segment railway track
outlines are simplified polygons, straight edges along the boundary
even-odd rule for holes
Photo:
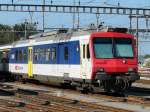
[[[41,92],[31,91],[32,90],[16,89],[12,88],[7,90],[5,85],[4,89],[2,86],[1,90],[2,90],[8,94],[10,91],[10,95],[12,96],[3,97],[5,98],[0,97],[0,111],[9,112],[47,112],[85,112],[104,112],[102,111],[109,112],[131,112],[129,111],[124,109],[120,109],[112,107],[102,105],[94,104],[86,102],[69,99],[52,95]],[[13,94],[14,92],[14,96]]]
[[[3,100],[0,96],[0,110],[4,111],[5,112],[27,112],[25,111],[34,112],[71,112],[69,111],[76,112],[104,112],[102,111],[109,112],[130,112],[129,110],[117,108],[109,106],[98,104],[87,102],[80,100],[76,100],[69,98],[67,98],[63,96],[59,96],[47,93],[48,92],[44,92],[19,88],[14,86],[9,86],[1,84],[0,85],[2,91],[3,89],[3,93],[6,92],[10,98],[8,99],[4,97]],[[125,97],[119,96],[116,97],[116,96],[105,94],[87,94],[84,96],[91,97],[98,99],[106,99],[110,101],[111,102],[122,102],[138,104],[142,105],[145,107],[150,107],[150,100],[148,99],[144,99],[143,97],[139,97],[130,95]],[[80,94],[79,92],[71,90],[64,90],[73,94]],[[31,84],[27,84],[28,87],[28,85],[34,87],[34,86],[38,87],[37,85]]]

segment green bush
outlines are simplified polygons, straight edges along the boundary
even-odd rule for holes
[[[147,62],[145,65],[145,66],[150,68],[150,62]]]

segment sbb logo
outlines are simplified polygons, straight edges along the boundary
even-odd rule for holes
[[[20,66],[15,66],[15,70],[22,70],[24,68]]]

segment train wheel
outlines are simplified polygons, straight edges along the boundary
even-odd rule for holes
[[[76,87],[78,91],[79,91],[84,94],[88,94],[90,91],[88,84],[83,83],[81,84],[79,85],[81,86]]]
[[[123,92],[129,89],[132,83],[133,82],[130,82],[126,79],[119,79],[117,80],[116,81],[114,86],[114,90],[117,92]]]
[[[105,92],[110,93],[114,92],[112,90],[112,86],[111,81],[103,81],[102,84],[103,82],[103,87]]]
[[[87,87],[82,87],[80,91],[82,92],[80,93],[87,94],[89,93],[89,88]]]
[[[27,80],[23,78],[21,82],[24,84],[26,84]]]

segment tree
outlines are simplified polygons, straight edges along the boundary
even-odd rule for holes
[[[8,44],[21,39],[22,38],[26,39],[25,38],[25,28],[27,33],[27,36],[26,36],[28,39],[29,35],[32,35],[38,33],[37,29],[35,25],[36,24],[27,23],[29,24],[25,23],[19,23],[21,24],[16,24],[13,26],[6,25],[0,24],[0,45],[4,44]]]
[[[15,32],[15,37],[24,38],[25,39],[29,37],[29,36],[34,34],[37,33],[37,30],[35,25],[31,23],[20,23],[22,24],[17,24],[13,27],[14,31],[18,31],[19,32]],[[25,35],[25,29],[26,31],[26,38]]]
[[[144,57],[144,59],[146,59],[150,58],[150,54],[146,54]]]
[[[9,33],[7,33],[7,31],[11,31],[12,27],[11,29],[11,26],[0,24],[0,44],[6,44],[11,42],[10,38],[11,40],[11,34]]]

